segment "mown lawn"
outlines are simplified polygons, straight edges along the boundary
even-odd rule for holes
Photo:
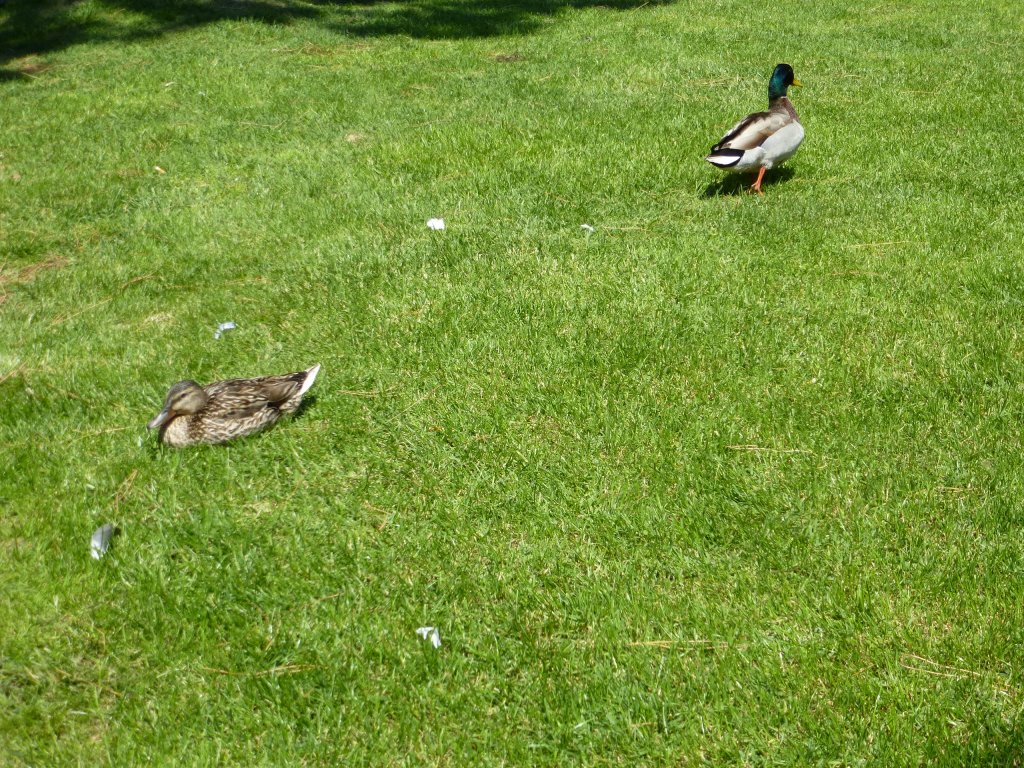
[[[1015,2],[602,2],[425,0],[373,3],[248,0],[10,0],[0,13],[0,765],[394,765],[1020,765],[1024,755],[1024,539],[1024,339],[1021,22]],[[263,435],[226,446],[173,452],[144,431],[171,383],[284,372],[324,365],[306,409]],[[738,117],[765,106],[767,76],[786,60],[806,86],[792,94],[808,133],[800,154],[755,197],[702,161],[705,151]],[[123,530],[103,560],[89,558],[89,535],[107,521]],[[415,635],[424,624],[440,628],[439,650]],[[218,322],[239,326],[215,341]]]

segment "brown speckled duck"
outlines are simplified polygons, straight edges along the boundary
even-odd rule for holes
[[[215,444],[254,433],[276,422],[282,414],[296,412],[304,395],[313,384],[320,369],[318,364],[307,370],[289,374],[248,379],[238,379],[215,382],[203,387],[193,381],[181,381],[171,387],[161,412],[146,425],[150,429],[160,428],[159,439],[170,446],[181,447],[202,443]]]

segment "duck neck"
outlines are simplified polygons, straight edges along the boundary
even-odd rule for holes
[[[774,113],[782,113],[787,115],[794,120],[799,121],[799,118],[791,101],[785,95],[771,100],[769,107],[769,112]]]

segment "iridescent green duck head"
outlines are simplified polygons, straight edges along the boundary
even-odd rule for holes
[[[196,381],[187,380],[176,383],[172,386],[167,394],[163,408],[159,414],[147,424],[147,429],[154,429],[162,426],[178,416],[196,414],[208,405],[209,397],[203,388]]]
[[[787,95],[788,86],[795,86],[799,87],[803,85],[795,76],[793,68],[788,64],[784,63],[780,63],[775,68],[769,82],[769,99],[770,101]]]

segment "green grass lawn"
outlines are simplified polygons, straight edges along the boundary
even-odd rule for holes
[[[12,0],[0,7],[0,757],[2,765],[779,765],[1020,765],[1024,755],[1024,467],[1024,217],[1020,59],[1024,33],[1017,2],[608,2],[372,2],[84,0],[75,4]],[[144,431],[171,383],[297,371],[323,363],[307,408],[263,435],[228,445],[174,452]],[[736,119],[766,104],[767,76],[786,60],[806,86],[791,94],[808,133],[800,153],[755,196],[705,163],[702,155]],[[123,529],[105,559],[89,558],[90,533],[107,521]],[[415,635],[424,624],[441,629],[437,651]],[[218,322],[239,326],[215,341]]]

